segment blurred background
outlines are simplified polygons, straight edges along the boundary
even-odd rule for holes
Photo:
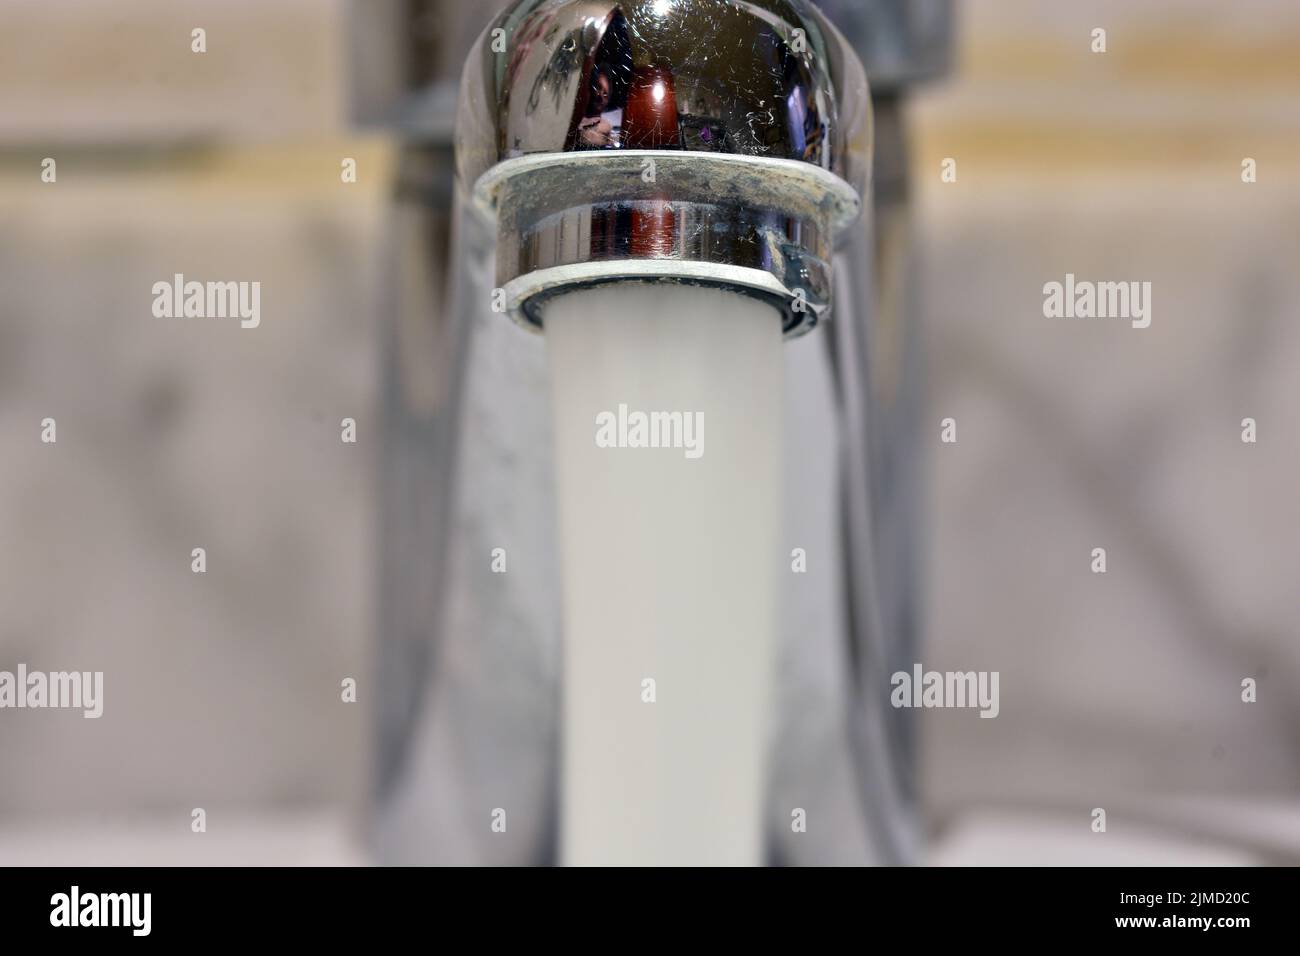
[[[437,140],[464,53],[501,2],[484,3],[452,20],[421,2],[6,0],[0,11],[0,670],[104,670],[105,716],[85,721],[77,711],[0,711],[0,863],[366,863],[376,734],[375,633],[384,617],[379,491],[394,478],[379,441],[391,364],[440,352],[436,324],[393,331],[392,286],[409,245],[395,200],[421,180],[397,150],[402,129]],[[1281,0],[1050,3],[1045,0],[964,0],[957,5],[953,71],[908,99],[915,286],[927,363],[923,656],[926,668],[1000,670],[1002,708],[996,721],[947,710],[921,713],[920,788],[929,863],[1300,863],[1300,635],[1295,624],[1300,507],[1300,323],[1300,65],[1300,8]],[[1152,325],[1043,319],[1042,286],[1067,274],[1153,283]],[[262,282],[262,324],[153,318],[151,285],[174,274]],[[433,401],[447,362],[404,371],[409,407]],[[426,31],[431,58],[387,57],[411,31]],[[1110,815],[1104,841],[1088,830],[1093,806]],[[957,419],[958,443],[939,444],[939,420]],[[1108,574],[1090,573],[1092,548],[1107,548]],[[44,417],[58,420],[58,444],[39,443]],[[340,419],[356,419],[357,443],[339,442]],[[1241,443],[1242,418],[1257,419],[1259,442]],[[190,572],[193,547],[207,548],[208,572]],[[1258,680],[1258,703],[1240,701],[1244,677]],[[1093,28],[1107,29],[1107,53],[1090,52]],[[345,677],[357,679],[358,703],[339,699]],[[194,807],[206,809],[207,833],[190,832]],[[1241,182],[1243,158],[1257,160],[1258,182]],[[207,53],[191,53],[193,28],[206,29]],[[57,183],[41,182],[43,158],[57,160]],[[357,182],[340,181],[342,159],[356,159]],[[940,180],[944,159],[956,159],[957,182]],[[414,84],[431,84],[424,100],[399,95]]]

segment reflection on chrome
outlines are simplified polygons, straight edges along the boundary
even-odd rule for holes
[[[457,164],[461,187],[498,227],[497,284],[506,290],[508,312],[526,327],[542,327],[541,304],[558,289],[628,278],[716,285],[764,298],[783,310],[787,335],[802,334],[830,310],[834,236],[857,218],[869,174],[871,135],[866,81],[859,62],[815,8],[782,0],[526,0],[507,11],[487,30],[465,68],[457,130]]]

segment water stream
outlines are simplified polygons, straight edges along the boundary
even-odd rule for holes
[[[764,784],[771,712],[778,585],[781,508],[783,363],[780,315],[771,305],[730,292],[696,287],[624,283],[570,292],[547,304],[545,316],[555,430],[564,626],[561,859],[566,865],[671,864],[757,865],[763,862]]]

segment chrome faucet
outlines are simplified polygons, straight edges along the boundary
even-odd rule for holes
[[[806,807],[821,836],[771,826],[771,862],[911,862],[919,846],[910,726],[888,707],[889,673],[910,665],[916,640],[916,334],[897,293],[904,200],[897,90],[912,74],[942,69],[948,19],[946,2],[907,5],[931,11],[921,28],[902,3],[824,4],[857,11],[858,49],[884,49],[893,62],[871,93],[854,49],[817,8],[791,0],[521,0],[500,15],[473,46],[463,74],[455,133],[458,194],[446,188],[451,163],[448,139],[431,133],[402,152],[388,312],[380,564],[379,739],[374,834],[380,859],[393,862],[551,862],[556,848],[559,609],[546,379],[541,344],[502,319],[539,331],[548,297],[570,288],[629,279],[720,286],[776,304],[790,344],[788,418],[800,423],[788,474],[787,537],[819,557],[822,568],[787,593],[779,716],[768,801]],[[876,165],[887,189],[870,190],[872,103],[877,109]],[[407,117],[448,98],[445,90],[413,98]],[[488,825],[498,809],[509,821],[503,832]]]

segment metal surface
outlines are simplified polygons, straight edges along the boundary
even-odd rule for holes
[[[863,349],[859,360],[866,365],[866,448],[870,471],[870,491],[882,662],[888,674],[909,670],[921,657],[921,521],[924,480],[924,377],[921,323],[916,307],[915,271],[918,252],[912,248],[911,212],[907,173],[909,160],[902,102],[898,96],[887,94],[873,98],[876,126],[872,213],[872,243],[859,254],[870,258],[871,287],[864,286],[852,297],[870,304],[858,311],[870,320],[869,347]],[[916,803],[917,722],[906,710],[887,708],[892,759],[899,786],[910,802]]]
[[[507,11],[483,34],[465,67],[457,126],[459,185],[485,216],[498,219],[497,284],[506,291],[505,307],[519,323],[536,328],[544,322],[533,298],[562,288],[627,278],[720,285],[769,299],[785,312],[788,337],[808,330],[830,310],[835,236],[856,220],[870,173],[870,117],[865,74],[837,32],[812,6],[785,0],[623,0],[526,0]]]
[[[555,860],[559,620],[543,340],[519,332],[492,311],[494,277],[482,216],[460,216],[450,237],[451,164],[427,161],[417,142],[446,140],[451,132],[449,81],[468,49],[467,96],[479,106],[458,129],[462,197],[490,166],[532,155],[533,161],[628,157],[634,144],[557,152],[542,120],[576,108],[572,54],[556,14],[564,9],[607,18],[615,3],[529,2],[497,20],[507,44],[498,55],[490,29],[470,45],[502,0],[382,0],[405,10],[357,66],[362,75],[406,81],[404,99],[379,102],[371,116],[406,141],[385,309],[391,334],[386,352],[379,658],[379,773],[374,799],[374,847],[390,863],[547,863]],[[916,512],[918,497],[919,334],[908,288],[906,161],[901,108],[906,84],[943,68],[951,35],[948,0],[823,0],[822,6],[867,64],[876,114],[837,128],[870,134],[874,151],[869,208],[836,249],[836,321],[787,349],[792,452],[784,519],[794,542],[820,554],[843,550],[820,574],[799,575],[783,596],[782,653],[773,758],[771,862],[794,864],[909,862],[916,852],[913,722],[887,705],[888,673],[916,659]],[[793,38],[792,22],[822,19],[803,3],[694,2],[669,5],[691,15],[678,36],[691,69],[725,72],[751,62],[721,46],[712,7],[743,8]],[[732,117],[750,152],[700,151],[696,142],[654,144],[661,185],[665,160],[764,159],[843,179],[862,190],[868,157],[854,159],[858,173],[783,155],[778,118],[764,102]],[[529,15],[531,25],[520,41],[557,70],[533,68],[530,95],[503,107],[497,93],[509,70],[528,66],[510,47]],[[535,249],[517,250],[538,295],[554,285],[547,271],[569,267],[542,229],[534,229]],[[566,184],[561,219],[580,215],[590,196],[581,177]],[[798,805],[818,824],[794,835],[778,809]],[[512,573],[494,575],[483,557],[499,545],[509,549]],[[485,815],[498,806],[510,808],[509,833],[493,833]],[[465,183],[468,144],[476,142],[481,168]],[[373,25],[375,0],[358,1],[358,24]],[[746,137],[768,121],[777,127],[769,143]],[[681,270],[721,266],[670,259]],[[638,42],[660,35],[638,23]],[[658,268],[653,257],[634,266]]]

